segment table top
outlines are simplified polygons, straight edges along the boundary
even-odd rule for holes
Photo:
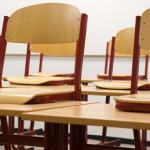
[[[5,115],[6,117],[6,115],[11,116],[21,116],[21,114],[27,112],[31,112],[41,110],[52,109],[66,107],[71,106],[84,105],[92,103],[97,103],[95,102],[76,101],[64,101],[62,102],[49,103],[43,104],[28,104],[24,105],[12,104],[0,104],[0,114],[1,116]]]
[[[125,112],[117,110],[114,105],[109,104],[95,103],[96,104],[91,104],[75,106],[68,107],[55,109],[51,110],[47,110],[32,112],[22,114],[22,118],[25,120],[45,121],[46,122],[64,123],[71,124],[86,125],[103,126],[116,127],[125,128],[144,129],[150,129],[150,114],[148,113],[147,113]]]

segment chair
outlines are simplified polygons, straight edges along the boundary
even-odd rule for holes
[[[139,57],[141,49],[145,49],[147,50],[146,53],[149,53],[150,46],[149,42],[150,34],[149,28],[150,22],[150,9],[148,9],[141,15],[143,16],[137,16],[136,19],[135,32],[134,41],[134,45],[132,69],[132,77],[131,84],[131,88],[130,92],[132,94],[127,96],[121,97],[117,97],[115,98],[116,104],[116,108],[122,111],[127,111],[144,112],[149,112],[149,92],[146,93],[148,94],[142,93],[144,94],[138,94],[138,79],[137,79],[139,72]],[[143,129],[142,136],[142,143],[140,138],[139,141],[137,144],[139,148],[141,148],[146,149],[147,141],[147,132],[144,130]],[[139,130],[138,133],[140,136]]]
[[[110,50],[114,49],[114,53],[115,53],[123,55],[123,54],[130,55],[133,53],[134,34],[134,28],[128,28],[120,31],[116,34],[116,38],[114,38],[114,48],[113,48]],[[121,81],[114,81],[112,80],[113,76],[113,63],[114,59],[113,57],[111,63],[110,61],[109,75],[108,80],[97,82],[95,82],[96,86],[100,88],[113,89],[130,89],[130,82],[129,80]],[[143,56],[143,55],[147,57],[146,61],[145,70],[145,75],[140,76],[140,79],[146,79],[147,77],[148,69],[147,71],[148,63],[148,57],[149,53],[144,49],[142,49],[141,52],[141,56]],[[140,90],[149,90],[149,87],[150,83],[146,80],[140,80],[138,86]],[[131,79],[130,75],[129,74],[129,79]],[[126,44],[127,43],[129,44]]]
[[[116,42],[117,44],[117,46],[115,48],[115,53],[114,55],[118,57],[132,57],[133,53],[134,52],[129,50],[133,47],[129,47],[132,45],[133,45],[133,38],[129,38],[134,36],[134,28],[127,28],[119,31],[116,36],[116,40],[120,40]],[[98,74],[97,77],[99,79],[108,79],[108,63],[110,67],[111,65],[111,63],[109,63],[109,60],[111,60],[111,43],[112,45],[111,39],[108,43],[107,41],[106,51],[105,60],[105,65],[104,74]],[[144,75],[139,75],[139,79],[142,80],[147,80],[148,78],[148,65],[149,57],[150,56],[146,55],[145,50],[142,50],[142,52],[141,57],[145,57],[145,70]],[[113,80],[131,80],[131,75],[125,74],[113,74],[112,77]],[[122,37],[126,37],[127,38],[122,38]],[[126,43],[130,43],[131,44],[126,44]],[[114,66],[114,63],[113,64]]]
[[[1,37],[0,44],[0,82],[1,87],[0,92],[0,103],[15,104],[30,104],[45,103],[52,102],[60,100],[73,100],[71,99],[81,100],[81,95],[80,93],[81,89],[80,84],[81,78],[83,57],[86,32],[87,16],[86,14],[81,14],[77,8],[73,6],[65,4],[53,3],[49,3],[45,4],[40,4],[27,7],[18,10],[11,15],[10,18],[6,16],[4,18]],[[60,86],[54,87],[31,87],[27,86],[21,87],[10,87],[8,88],[2,87],[2,78],[4,62],[6,47],[8,42],[20,43],[41,44],[47,44],[66,43],[77,42],[76,48],[74,76],[72,80],[73,87],[72,91],[71,89],[66,90],[67,87],[58,87]],[[7,134],[8,130],[7,129],[7,123],[5,115],[2,120],[4,124],[2,131]],[[20,122],[21,130],[22,133],[22,122]],[[9,145],[4,146],[8,149],[10,149]]]
[[[107,45],[111,57],[110,58],[109,72],[107,76],[107,80],[98,81],[93,83],[97,86],[96,87],[110,90],[120,90],[125,89],[123,90],[128,90],[130,89],[131,75],[121,76],[118,78],[118,75],[114,77],[117,77],[116,79],[123,79],[121,80],[112,80],[114,79],[113,72],[114,56],[116,52],[116,55],[127,55],[131,56],[131,55],[133,51],[133,46],[134,32],[134,28],[127,28],[120,31],[116,34],[116,37],[112,37],[112,39],[109,45]],[[149,89],[149,82],[145,80],[140,80],[139,83],[139,89],[145,89],[145,88]],[[145,69],[146,74],[144,75],[139,76],[139,79],[146,79],[147,75],[148,59],[146,59],[146,67],[145,65],[146,71]],[[105,126],[103,129],[102,137],[102,141],[105,141],[106,137],[107,129]],[[104,102],[109,103],[110,101],[110,96],[106,96],[106,101]],[[145,50],[142,50],[141,55],[145,55],[144,56],[147,54]],[[128,45],[126,44],[127,42],[128,44]]]
[[[35,78],[31,76],[29,77],[25,77],[27,78],[21,77],[8,77],[7,80],[11,83],[18,84],[37,85],[51,85],[58,84],[56,85],[61,84],[72,84],[74,81],[73,77],[42,77],[38,78],[38,76],[35,80]],[[70,50],[70,47],[73,43],[73,50],[71,51],[74,51],[74,55],[81,55],[75,52],[75,51],[77,43],[77,41],[73,42],[75,41],[70,40],[70,42],[67,42],[69,43],[64,42],[67,45],[63,44],[65,45],[61,45],[62,41],[61,43],[62,40],[59,43],[54,43],[47,45],[49,46],[53,45],[54,48],[57,44],[61,46],[65,46],[67,47],[68,45]],[[60,52],[61,55],[62,51],[55,49],[56,50],[54,53],[53,51],[53,55],[55,52],[59,55],[58,53]],[[29,43],[34,45],[31,45],[37,47],[39,43]],[[49,51],[49,53],[51,48],[46,50],[41,50],[44,51],[46,54],[47,52],[45,51]],[[29,71],[25,71],[25,75],[29,74],[27,72]],[[68,50],[65,50],[64,48],[64,52],[67,53]],[[80,59],[79,61],[78,63],[80,63]],[[37,51],[40,49],[35,50]],[[75,73],[76,72],[72,73],[75,74]],[[42,43],[41,45],[43,46]],[[74,34],[73,36],[75,36]],[[52,52],[52,50],[50,51]],[[77,65],[77,63],[75,64]]]
[[[62,76],[68,77],[72,77],[73,75],[74,74],[56,72],[44,73],[42,72],[43,62],[44,56],[59,57],[74,57],[75,55],[76,43],[63,43],[59,44],[30,44],[28,50],[27,48],[26,59],[25,72],[25,76],[29,76],[27,75],[34,76],[45,76],[43,77],[59,76],[64,77]],[[30,61],[31,52],[38,53],[40,54],[39,66],[38,73],[29,73]]]
[[[148,37],[149,39],[150,34],[148,30],[149,20],[150,14],[149,16],[150,8],[143,13],[142,17],[138,16],[137,15],[136,24],[135,32],[134,47],[134,52],[133,59],[132,72],[131,89],[131,94],[135,94],[133,95],[129,95],[121,97],[117,97],[116,100],[117,104],[116,107],[122,109],[132,111],[140,111],[149,112],[148,106],[149,108],[149,103],[147,100],[149,99],[149,95],[148,91],[146,94],[136,94],[137,92],[138,86],[138,82],[139,82],[136,77],[138,75],[139,61],[139,55],[141,51],[141,49],[148,49],[144,51],[146,52],[144,53],[149,53],[150,46],[148,42]],[[131,106],[127,107],[128,104],[133,106],[136,105],[136,107],[135,108],[131,108]],[[143,109],[142,105],[145,106]],[[122,108],[125,106],[126,106],[126,108]],[[140,107],[139,105],[140,103]]]

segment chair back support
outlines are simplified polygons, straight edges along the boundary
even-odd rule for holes
[[[120,56],[132,56],[133,54],[134,44],[134,40],[135,28],[131,27],[132,28],[127,28],[119,31],[116,35],[115,51],[116,54]],[[148,51],[143,48],[142,48],[140,52],[141,57],[142,55],[146,56],[144,55],[149,55],[150,53],[148,53]]]
[[[140,35],[139,40],[140,48],[148,50],[146,51],[149,52],[150,48],[150,9],[147,10],[143,13],[141,17],[140,28],[140,33],[139,33]]]
[[[115,51],[116,53],[120,54],[129,55],[133,55],[133,51],[134,39],[134,28],[125,28],[127,29],[120,30],[116,35]]]
[[[77,41],[79,37],[80,24],[81,14],[77,8],[73,6],[67,4],[59,3],[47,3],[45,4],[39,4],[27,7],[20,9],[12,14],[9,19],[7,26],[6,36],[6,40],[9,42],[23,43],[40,44],[47,44],[66,43],[77,42]]]
[[[52,56],[75,56],[76,47],[76,43],[75,42],[73,43],[68,43],[52,44],[30,44],[30,51],[36,53],[41,53],[45,55]]]

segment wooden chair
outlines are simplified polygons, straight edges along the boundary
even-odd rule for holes
[[[120,110],[126,111],[145,112],[149,112],[149,92],[146,93],[148,94],[142,93],[144,94],[138,94],[138,79],[137,79],[139,72],[139,57],[141,49],[145,49],[147,50],[146,53],[149,53],[150,47],[149,40],[150,34],[149,29],[150,21],[150,9],[148,9],[141,15],[143,16],[137,16],[136,19],[135,31],[134,44],[134,48],[132,68],[132,75],[130,95],[122,97],[119,97],[115,98],[116,102],[116,108]],[[147,132],[144,130],[142,133],[142,143],[139,144],[139,147],[141,147],[144,149],[146,149],[147,141]]]
[[[120,31],[116,34],[116,38],[112,36],[112,40],[111,40],[109,45],[107,45],[108,50],[110,54],[110,60],[109,71],[107,76],[107,80],[102,80],[94,83],[98,88],[112,90],[130,90],[131,75],[124,75],[119,77],[118,75],[116,76],[115,74],[115,76],[117,80],[113,80],[113,72],[114,56],[116,52],[116,55],[126,55],[131,56],[131,55],[133,52],[133,46],[134,32],[134,28],[127,28]],[[139,82],[139,89],[149,89],[149,82],[146,80],[140,80]],[[139,78],[140,79],[146,79],[147,77],[148,59],[148,55],[146,56],[145,75],[138,76]],[[104,127],[102,133],[102,141],[105,141],[106,139],[107,129],[108,128]],[[110,103],[110,96],[107,95],[106,98],[105,103]],[[144,50],[143,49],[141,55],[144,55],[149,54]],[[122,79],[123,80],[118,80],[118,79]],[[126,44],[127,42],[128,44],[128,45]]]
[[[120,55],[129,55],[129,56],[133,53],[134,37],[134,28],[127,28],[122,30],[117,33],[116,38],[114,37],[113,45],[110,49],[114,51],[113,56],[115,52]],[[131,86],[130,81],[112,81],[113,77],[113,68],[114,56],[111,61],[110,59],[110,65],[108,78],[109,80],[102,81],[98,82],[95,82],[96,86],[100,88],[115,89],[130,89]],[[144,49],[141,49],[141,56],[146,56],[145,71],[145,75],[142,75],[138,77],[141,79],[145,79],[147,78],[148,68],[148,57],[149,53]],[[150,83],[146,80],[142,80],[140,81],[139,82],[139,86],[138,84],[139,89],[144,90],[146,89],[149,90],[149,87]],[[129,75],[127,76],[129,77],[125,76],[129,79],[131,79],[131,76]],[[127,43],[129,44],[126,44]]]
[[[111,56],[111,42],[112,44],[111,39],[108,43],[107,41],[106,50],[105,59],[104,74],[98,74],[97,77],[99,79],[108,79],[109,69],[111,65],[112,64],[108,62],[112,59]],[[145,57],[145,68],[144,75],[139,75],[138,79],[139,78],[141,80],[147,80],[148,78],[148,66],[149,56],[144,54],[144,49],[143,51],[143,55],[140,57]],[[116,56],[121,58],[124,57],[132,57],[132,55],[131,51],[126,50],[125,52],[124,48],[122,52],[122,49],[120,53],[120,51],[118,52],[117,53],[115,49],[114,60],[115,62],[115,58]],[[114,74],[113,72],[112,79],[113,80],[131,80],[131,75],[127,74]],[[119,32],[124,32],[122,31],[126,32],[122,35],[117,35],[120,36],[124,36],[125,33],[130,35],[130,32],[133,32],[132,28],[126,28],[128,29],[124,29]],[[124,41],[126,42],[122,42],[123,44],[128,41]],[[113,64],[114,66],[114,63]]]
[[[30,50],[36,52],[34,51],[39,52],[39,48],[41,48],[42,46],[41,52],[46,54],[57,55],[62,55],[63,52],[64,53],[63,55],[67,54],[70,49],[72,49],[70,54],[67,55],[73,55],[78,57],[78,55],[80,55],[77,51],[76,53],[76,49],[79,49],[77,45],[78,45],[77,41],[74,41],[70,40],[70,42],[66,43],[60,42],[64,40],[60,39],[62,40],[56,43],[43,44],[35,43],[30,43],[31,46],[28,45],[28,52],[30,48]],[[44,77],[46,76],[38,78],[37,76],[36,80],[33,76],[25,77],[8,77],[7,79],[10,83],[19,84],[36,85],[43,85],[66,84],[73,84],[74,80],[74,76],[77,69],[74,69],[74,72],[68,75],[72,77],[48,77],[50,76]],[[29,65],[27,61],[26,65],[25,76],[27,76],[29,71],[26,70],[29,70]],[[75,63],[75,68],[77,68],[77,63]],[[76,62],[80,63],[80,61],[76,60]],[[45,48],[47,49],[43,49],[43,45]],[[62,50],[61,48],[64,48],[62,52]],[[28,59],[27,57],[28,61],[29,61],[29,56]],[[38,49],[34,49],[38,47]],[[66,37],[69,38],[69,37],[70,36]],[[75,36],[74,34],[73,36]],[[53,48],[55,49],[52,49]]]
[[[137,92],[139,81],[137,80],[139,65],[139,56],[142,48],[143,49],[148,49],[144,51],[146,52],[144,53],[149,53],[150,46],[148,42],[148,38],[150,37],[150,34],[148,30],[148,26],[150,23],[148,19],[150,18],[149,12],[150,14],[150,8],[143,13],[142,17],[138,16],[137,15],[136,24],[135,32],[134,47],[134,52],[132,69],[132,73],[131,88],[131,94],[135,94],[136,95],[128,95],[124,97],[117,97],[116,100],[117,104],[116,107],[119,108],[123,109],[124,108],[120,106],[122,105],[121,104],[125,103],[127,104],[121,106],[127,106],[128,103],[137,106],[134,108],[129,107],[131,106],[125,108],[125,110],[136,111],[140,111],[149,112],[148,107],[149,107],[149,103],[148,98],[149,100],[148,92],[145,94],[141,94],[141,92],[138,96]],[[147,106],[143,109],[142,105],[146,105]],[[139,106],[140,104],[140,108]]]
[[[58,87],[60,86],[52,87],[31,87],[27,86],[21,87],[16,87],[2,88],[2,80],[0,80],[0,86],[1,86],[0,93],[0,103],[15,104],[30,104],[45,103],[52,102],[60,100],[73,100],[71,99],[81,100],[81,89],[80,85],[83,59],[85,39],[86,34],[87,14],[81,14],[77,8],[73,6],[65,4],[53,3],[48,3],[46,4],[40,4],[27,7],[18,10],[11,15],[10,18],[6,16],[4,18],[0,43],[0,79],[2,78],[5,54],[7,42],[21,43],[40,44],[48,44],[65,43],[69,43],[73,42],[77,43],[76,48],[75,67],[75,71],[73,79],[71,79],[73,84],[73,89],[68,87]],[[6,117],[4,116],[2,121],[4,126],[2,131],[7,134],[7,126]],[[22,124],[23,124],[21,120],[20,125],[20,133],[23,129]],[[9,145],[5,145],[6,149],[10,149]]]
[[[56,72],[44,73],[42,72],[43,62],[44,56],[59,57],[73,57],[75,56],[76,44],[77,43],[63,43],[59,44],[30,44],[28,50],[27,48],[26,59],[25,72],[25,76],[41,76],[47,77],[58,76],[64,77],[62,76],[68,77],[66,76],[72,77],[73,75],[74,74]],[[38,73],[29,73],[30,69],[30,60],[31,52],[37,53],[40,54],[39,67]]]

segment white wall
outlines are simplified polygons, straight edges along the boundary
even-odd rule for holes
[[[123,28],[134,26],[135,18],[136,15],[141,15],[144,10],[150,7],[150,1],[148,0],[0,0],[0,27],[2,23],[2,19],[4,15],[8,15],[8,16],[16,10],[25,6],[40,3],[51,2],[55,2],[68,3],[77,6],[81,11],[82,12],[86,13],[89,15],[88,26],[87,36],[86,49],[86,54],[104,54],[105,47],[106,41],[108,41],[111,37],[111,36],[115,35],[117,31]],[[18,46],[14,45],[9,47],[7,52],[10,53],[23,53],[25,49],[25,46]]]

